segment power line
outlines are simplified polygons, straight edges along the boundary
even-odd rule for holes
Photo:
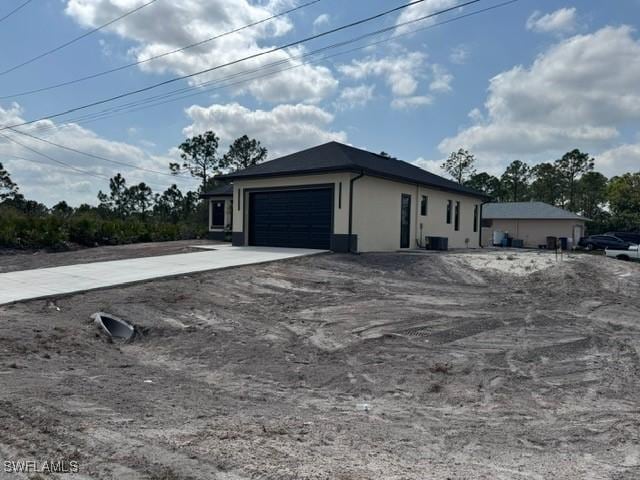
[[[415,0],[408,3],[363,19],[317,34],[257,53],[229,62],[212,67],[193,73],[177,77],[145,87],[72,108],[65,111],[52,114],[29,121],[17,124],[1,127],[0,131],[22,126],[32,124],[38,121],[60,117],[77,111],[86,109],[150,90],[182,80],[194,77],[202,74],[211,72],[249,60],[305,43],[346,29],[363,24],[417,4],[424,2],[426,0]],[[471,0],[449,8],[443,9],[428,16],[431,17],[452,11],[459,8],[480,2],[482,0]]]
[[[4,75],[36,61],[60,50],[109,26],[127,17],[152,4],[158,0],[151,0],[146,3],[136,8],[125,13],[114,19],[64,43],[44,52],[29,59],[21,63],[0,72],[0,75]]]
[[[58,164],[65,169],[70,170],[78,174],[94,177],[103,180],[112,180],[108,176],[78,168],[68,163],[55,158],[38,150],[28,146],[4,134],[0,134],[0,137],[4,138],[9,141],[16,144],[29,151]],[[34,160],[14,155],[6,155],[19,159],[47,165],[51,164],[43,162],[38,162]],[[166,188],[168,186],[146,181],[146,185],[162,188]]]
[[[10,137],[0,133],[0,137],[4,138],[34,153],[50,160],[76,172],[82,174],[102,179],[110,180],[109,177],[99,174],[92,172],[86,171],[78,168],[72,165],[54,158],[44,153],[30,147]]]
[[[28,4],[34,0],[27,0],[2,17],[0,17],[0,22],[4,21],[16,13]]]
[[[117,67],[67,81],[52,85],[8,95],[0,96],[0,99],[16,98],[43,92],[79,83],[88,80],[100,77],[142,64],[196,47],[221,38],[270,21],[320,2],[321,0],[314,0],[263,19],[208,38],[191,44],[144,59]]]
[[[70,147],[24,132],[12,128],[11,131],[18,134],[22,135],[53,146],[82,155],[111,163],[129,167],[134,169],[156,174],[177,178],[181,180],[189,180],[182,177],[178,177],[174,174],[141,167],[125,162],[115,160],[102,156]]]
[[[236,73],[222,78],[201,83],[190,87],[186,87],[157,95],[115,106],[111,108],[68,120],[68,123],[87,123],[112,117],[116,115],[138,111],[187,98],[204,94],[213,91],[234,86],[304,66],[321,62],[334,57],[340,56],[387,42],[395,39],[483,13],[515,3],[520,0],[510,0],[475,11],[461,15],[436,23],[401,33],[373,42],[344,51],[277,70],[267,72],[263,74],[242,79],[236,82],[220,84],[222,82],[265,70],[274,66],[285,64],[291,59],[302,59],[315,55],[326,50],[351,44],[372,36],[376,36],[398,28],[422,21],[430,16],[425,16],[372,32],[341,42],[334,44],[285,60],[274,62],[252,70]],[[202,90],[201,87],[213,84],[216,86]],[[65,123],[58,126],[51,126],[50,129],[64,127]],[[197,92],[184,95],[179,94],[197,90]]]

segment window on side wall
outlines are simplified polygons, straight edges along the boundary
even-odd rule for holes
[[[446,222],[447,224],[451,224],[452,214],[452,200],[448,200],[447,204],[446,215]]]
[[[421,204],[420,208],[421,216],[427,216],[428,200],[427,196],[423,195],[421,198]]]
[[[456,201],[455,210],[455,219],[454,228],[457,232],[459,230],[460,222],[460,202],[458,201]]]
[[[474,212],[473,227],[473,231],[477,233],[478,227],[479,206],[477,204],[475,205],[474,206]]]

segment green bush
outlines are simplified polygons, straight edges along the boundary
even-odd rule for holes
[[[174,223],[159,222],[151,217],[122,219],[101,216],[95,212],[79,212],[67,217],[52,214],[38,215],[27,214],[10,207],[0,206],[0,247],[22,249],[39,249],[43,248],[57,250],[68,248],[70,243],[91,247],[102,245],[114,245],[143,242],[168,241],[203,237],[206,233],[205,225],[194,224],[190,222]]]

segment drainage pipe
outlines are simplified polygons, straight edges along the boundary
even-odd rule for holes
[[[349,241],[348,249],[349,253],[354,253],[352,246],[352,232],[353,210],[353,190],[355,181],[363,177],[365,172],[360,171],[359,175],[350,179],[349,198],[348,226],[348,243]]]

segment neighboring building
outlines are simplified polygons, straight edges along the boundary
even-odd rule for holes
[[[498,231],[508,233],[510,237],[524,241],[524,247],[535,248],[546,244],[546,237],[551,236],[560,238],[565,237],[570,239],[575,246],[585,232],[585,223],[588,219],[566,210],[541,202],[514,202],[510,203],[490,203],[483,206],[482,246],[492,246],[493,232]]]
[[[233,191],[233,185],[229,184],[224,184],[201,196],[209,202],[209,237],[214,240],[224,241],[227,232],[231,232],[233,211],[232,209]]]
[[[479,247],[480,237],[480,208],[487,197],[483,194],[426,171],[414,165],[335,142],[319,146],[254,166],[238,172],[217,177],[222,180],[233,182],[233,245],[245,245],[316,248],[342,252],[393,251],[422,245],[426,236],[448,237],[449,248]],[[224,199],[210,192],[210,198],[216,201]],[[222,208],[213,203],[212,208]]]

